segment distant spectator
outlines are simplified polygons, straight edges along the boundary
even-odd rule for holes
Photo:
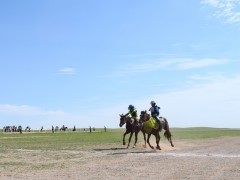
[[[19,131],[21,135],[22,133],[22,126],[20,124],[18,127],[18,133]]]
[[[27,133],[27,131],[30,132],[30,128],[31,129],[28,125],[25,130]]]

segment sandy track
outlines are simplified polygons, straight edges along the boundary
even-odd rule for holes
[[[189,141],[174,141],[175,146],[173,149],[168,142],[164,141],[161,145],[162,151],[152,150],[149,148],[143,148],[140,143],[136,148],[125,149],[122,145],[115,147],[96,147],[87,151],[50,151],[12,150],[0,148],[0,179],[76,179],[150,179],[227,179],[239,179],[240,175],[240,141],[239,137],[234,137],[230,138],[224,138],[207,140]]]

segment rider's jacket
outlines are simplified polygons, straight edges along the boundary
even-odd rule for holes
[[[159,112],[160,106],[159,108],[156,104],[155,106],[153,106],[148,110],[151,112],[151,116],[157,116],[155,117],[159,116],[160,113]]]
[[[138,110],[133,109],[135,110],[128,110],[130,111],[126,114],[130,114],[132,118],[138,120],[137,111]]]

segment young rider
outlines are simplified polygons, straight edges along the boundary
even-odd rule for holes
[[[155,119],[156,119],[157,122],[159,126],[161,132],[162,129],[162,126],[160,120],[159,121],[158,117],[160,113],[159,111],[160,107],[157,106],[155,101],[151,101],[150,104],[151,104],[151,108],[148,110],[151,112],[151,116]]]
[[[138,121],[137,111],[133,105],[129,105],[128,110],[129,110],[127,114],[124,115],[126,116],[130,114],[132,119],[134,119],[134,123],[135,125],[139,122]]]

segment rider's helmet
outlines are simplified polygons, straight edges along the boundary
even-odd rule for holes
[[[155,101],[151,101],[150,104],[154,106],[156,103]]]
[[[128,110],[133,110],[134,108],[134,106],[133,105],[129,105],[128,108]]]

